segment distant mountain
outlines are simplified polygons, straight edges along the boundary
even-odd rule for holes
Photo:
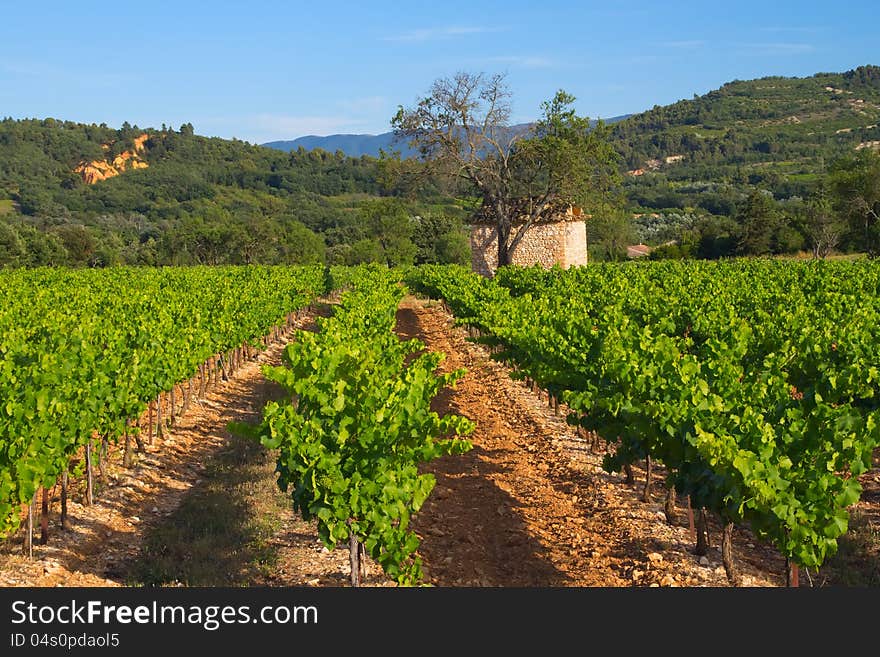
[[[263,146],[284,151],[294,151],[301,147],[307,151],[318,149],[333,153],[338,150],[351,157],[359,157],[363,155],[378,157],[381,149],[387,152],[399,149],[403,157],[412,157],[416,152],[405,143],[395,143],[393,131],[376,135],[364,134],[336,134],[325,136],[309,135],[286,141],[275,141],[262,144]],[[631,115],[622,115],[603,120],[608,124],[616,123]],[[511,130],[518,132],[526,129],[532,124],[524,123],[511,126]]]
[[[413,155],[412,151],[405,144],[399,145],[394,144],[394,132],[388,132],[377,135],[363,134],[336,134],[325,136],[310,135],[287,141],[274,141],[263,144],[263,146],[284,151],[294,151],[301,147],[308,151],[319,149],[333,153],[339,150],[351,157],[359,157],[363,155],[378,157],[381,148],[387,152],[398,149],[406,156]]]

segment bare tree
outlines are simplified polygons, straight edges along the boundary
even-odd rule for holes
[[[851,156],[837,161],[831,168],[829,179],[837,200],[837,204],[843,215],[849,219],[851,232],[855,235],[861,234],[863,241],[861,246],[871,258],[880,256],[880,154],[873,152],[869,149],[864,149]]]
[[[846,222],[839,218],[833,210],[830,201],[823,195],[811,200],[806,209],[806,220],[805,227],[812,251],[813,257],[817,259],[825,259],[838,245],[847,229]]]
[[[577,116],[572,108],[575,98],[561,90],[549,101],[542,104],[543,117],[534,124],[519,128],[510,125],[511,95],[503,75],[459,73],[453,77],[436,79],[427,95],[411,108],[400,107],[392,122],[397,137],[417,149],[432,174],[465,183],[479,203],[478,213],[497,228],[498,240],[498,265],[509,264],[518,245],[533,225],[573,206],[587,209],[593,200],[606,197],[618,181],[617,156],[606,140],[606,131],[602,122],[592,127],[588,118]]]

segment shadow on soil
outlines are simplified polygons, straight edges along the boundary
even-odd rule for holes
[[[433,584],[443,586],[543,586],[564,585],[568,577],[553,566],[540,542],[529,533],[519,514],[519,503],[490,479],[489,475],[504,471],[497,463],[501,456],[475,445],[471,451],[463,455],[440,458],[424,466],[423,471],[433,473],[438,483],[412,524],[423,538],[419,552],[424,561],[428,578]],[[417,314],[411,309],[405,307],[398,310],[396,332],[403,339],[421,338],[423,332]],[[462,413],[456,402],[456,390],[445,389],[440,392],[432,404],[432,410],[441,413]]]
[[[284,496],[275,488],[272,467],[267,451],[252,439],[233,436],[227,446],[208,461],[204,478],[187,492],[177,508],[145,532],[143,547],[137,559],[119,574],[130,585],[243,586],[262,580],[275,563],[277,548],[268,542],[280,525],[279,514],[272,514],[269,506],[286,504]]]
[[[290,505],[286,496],[277,489],[273,463],[268,451],[252,438],[230,434],[227,445],[207,457],[201,478],[185,493],[176,508],[146,529],[140,553],[135,560],[120,567],[119,577],[128,585],[242,586],[261,582],[271,570],[277,555],[277,548],[270,540],[280,526],[283,511]],[[261,410],[267,401],[280,399],[285,393],[280,386],[262,379],[249,396],[249,412],[225,408],[222,422],[236,420],[256,424],[260,421]]]

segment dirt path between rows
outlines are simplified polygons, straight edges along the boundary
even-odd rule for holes
[[[413,523],[423,540],[420,548],[429,582],[445,586],[625,586],[638,585],[727,586],[716,543],[702,563],[693,553],[684,510],[676,526],[665,523],[660,485],[652,504],[639,501],[639,486],[625,486],[621,477],[601,471],[601,455],[590,453],[589,445],[548,408],[548,404],[511,377],[504,366],[490,359],[485,347],[468,341],[463,327],[455,327],[453,319],[438,303],[407,297],[398,311],[398,334],[422,339],[430,350],[445,352],[444,372],[464,366],[468,372],[454,390],[447,390],[436,400],[435,411],[460,413],[475,421],[474,449],[466,455],[440,458],[425,468],[437,477],[437,485]],[[760,546],[744,544],[738,555],[747,584],[766,586],[780,584],[782,572],[778,555]],[[767,571],[767,566],[779,568],[779,574]]]

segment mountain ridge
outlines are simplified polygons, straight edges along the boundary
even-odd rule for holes
[[[318,135],[306,135],[290,140],[277,140],[264,143],[261,146],[289,152],[296,151],[300,147],[307,151],[318,149],[333,153],[338,150],[350,157],[360,157],[364,155],[372,157],[379,157],[381,149],[387,152],[394,150],[400,150],[402,157],[411,157],[416,155],[416,151],[405,144],[396,144],[393,131],[375,134],[361,134],[341,133],[322,136]],[[613,124],[632,116],[631,113],[603,119],[606,124]],[[533,124],[528,122],[509,126],[510,131],[518,131],[526,129]],[[597,120],[591,121],[594,125]]]

